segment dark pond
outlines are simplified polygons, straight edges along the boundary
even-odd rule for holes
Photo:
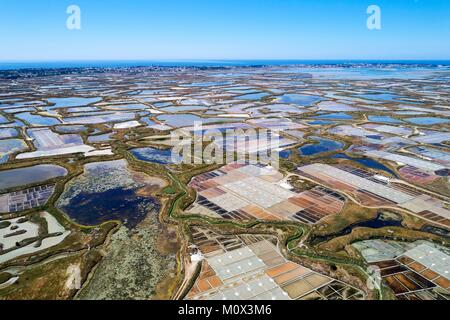
[[[292,151],[290,150],[281,150],[283,151],[279,151],[279,156],[284,159],[290,158],[289,157],[292,153]]]
[[[131,229],[144,219],[149,211],[159,211],[160,205],[156,199],[148,196],[143,197],[136,194],[136,189],[130,189],[116,188],[97,193],[81,193],[70,199],[69,204],[62,209],[79,224],[86,225],[97,225],[110,220],[118,220],[123,221],[125,226]]]
[[[303,146],[298,149],[299,150],[301,155],[310,156],[322,153],[327,152],[335,151],[343,148],[344,144],[340,142],[332,140],[314,136],[313,136],[309,139],[319,142],[316,144],[308,144]]]
[[[437,227],[428,225],[426,225],[422,227],[421,231],[434,234],[440,236],[450,239],[450,233],[449,231],[442,228]]]
[[[312,237],[309,241],[311,245],[316,245],[320,243],[329,241],[334,238],[344,236],[350,234],[354,228],[363,227],[375,229],[378,229],[391,226],[400,227],[402,226],[402,219],[398,218],[385,217],[381,212],[377,217],[371,220],[364,221],[355,223],[343,229],[339,232],[332,234],[324,236],[316,236]]]
[[[347,154],[340,153],[339,154],[333,155],[332,158],[341,159],[345,159],[356,162],[360,164],[369,168],[370,168],[383,171],[390,174],[395,177],[397,177],[397,175],[391,170],[387,167],[382,164],[381,163],[369,158],[364,158],[352,157],[345,155]]]

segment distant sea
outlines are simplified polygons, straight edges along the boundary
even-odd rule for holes
[[[104,68],[162,66],[165,67],[222,67],[245,66],[259,66],[270,65],[274,66],[293,65],[323,65],[367,63],[368,64],[397,64],[432,65],[441,65],[450,66],[450,60],[445,60],[441,61],[437,60],[134,60],[124,61],[76,61],[32,62],[0,62],[0,70],[33,69],[73,68],[84,68],[95,67]]]

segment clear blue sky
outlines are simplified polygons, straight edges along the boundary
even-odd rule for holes
[[[450,0],[221,0],[0,0],[0,61],[87,60],[188,59],[450,59]],[[366,28],[366,9],[371,4],[378,4],[382,10],[382,31],[371,31]],[[82,30],[76,31],[66,29],[66,7],[75,3],[81,8]]]

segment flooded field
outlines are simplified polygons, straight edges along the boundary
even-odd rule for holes
[[[62,167],[54,165],[35,165],[37,166],[0,171],[0,191],[10,188],[12,188],[24,185],[33,184],[46,181],[55,178],[64,176],[68,173],[66,169]]]
[[[4,140],[0,140],[0,164],[7,162],[9,158],[10,154],[17,152],[23,151],[28,149],[28,147],[24,141],[19,139],[8,139]]]

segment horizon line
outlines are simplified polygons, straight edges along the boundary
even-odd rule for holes
[[[195,61],[207,61],[212,62],[229,61],[233,62],[234,61],[450,61],[450,58],[437,58],[429,59],[419,58],[415,59],[409,58],[385,58],[381,59],[367,58],[322,58],[318,59],[308,58],[247,58],[231,59],[209,58],[202,59],[198,58],[163,59],[153,58],[141,58],[139,59],[62,59],[40,60],[0,60],[0,63],[28,63],[51,62],[102,62],[106,61],[117,62],[123,61],[124,62],[156,62],[160,61],[169,62],[186,61],[184,62]]]

